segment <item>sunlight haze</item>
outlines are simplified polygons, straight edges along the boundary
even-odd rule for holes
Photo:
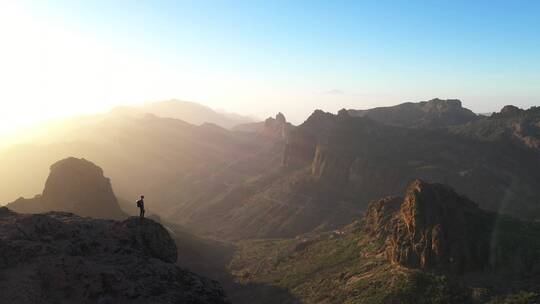
[[[159,5],[143,2],[133,5],[120,1],[113,4],[106,1],[1,1],[0,6],[0,33],[2,40],[0,51],[0,100],[3,116],[0,122],[0,135],[40,122],[77,115],[109,111],[116,106],[171,99],[189,100],[215,108],[263,119],[281,111],[294,123],[301,123],[316,108],[334,112],[342,108],[360,109],[435,98],[460,98],[468,108],[480,113],[496,111],[506,104],[515,104],[526,108],[540,102],[540,41],[533,31],[540,23],[531,13],[539,8],[535,2],[463,1],[428,6],[397,1],[378,6],[353,2],[346,8],[340,4],[280,1],[256,5],[248,1],[218,2],[163,2]],[[437,21],[436,26],[424,27],[423,14]],[[507,38],[518,47],[500,46],[499,41]],[[507,20],[507,27],[495,29],[494,25],[501,19]],[[381,25],[378,16],[390,17],[392,21]],[[474,18],[459,13],[464,10],[477,14]]]

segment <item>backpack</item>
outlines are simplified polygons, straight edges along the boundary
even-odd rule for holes
[[[141,208],[139,207],[141,207],[141,202],[139,199],[136,203],[137,207]]]

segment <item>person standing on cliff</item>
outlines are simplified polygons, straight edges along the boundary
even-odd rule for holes
[[[144,195],[141,195],[140,199],[136,202],[137,206],[140,210],[140,219],[142,220],[144,217],[145,212],[144,203]]]

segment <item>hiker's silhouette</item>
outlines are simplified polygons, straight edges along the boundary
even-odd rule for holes
[[[141,221],[144,217],[145,212],[144,203],[144,195],[141,195],[140,199],[136,202],[138,208],[140,209],[140,215]]]

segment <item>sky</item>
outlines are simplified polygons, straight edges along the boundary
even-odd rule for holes
[[[367,108],[435,98],[460,98],[465,106],[477,112],[494,112],[509,103],[527,108],[540,103],[540,1],[458,1],[203,1],[60,1],[0,0],[0,135],[33,123],[75,115],[106,111],[119,104],[133,104],[174,98],[199,102],[214,108],[264,118],[280,111],[295,123],[301,122],[316,108],[334,112],[342,108]]]

